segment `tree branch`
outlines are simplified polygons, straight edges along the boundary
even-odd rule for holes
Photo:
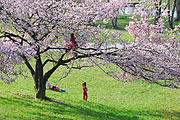
[[[66,51],[71,49],[65,48],[59,48],[57,47],[53,48],[48,46],[47,48],[40,52],[40,54],[42,54],[48,51],[49,50],[54,50],[52,49],[57,50],[66,50]]]
[[[26,65],[30,71],[32,75],[32,77],[35,73],[35,72],[31,65],[27,59],[24,55],[21,55],[21,56],[23,59]]]
[[[12,38],[13,37],[21,39],[23,41],[24,41],[30,45],[33,45],[27,41],[27,40],[22,37],[18,35],[13,34],[13,33],[6,32],[5,31],[4,36],[0,36],[0,38],[7,37],[11,40],[12,40],[12,42],[21,44],[22,43]]]
[[[43,67],[49,62],[57,63],[57,61],[48,59],[42,64]]]

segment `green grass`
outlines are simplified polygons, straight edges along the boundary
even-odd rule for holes
[[[118,17],[117,30],[125,30],[126,25],[128,25],[130,20],[131,21],[132,21],[129,17],[133,16],[131,15],[122,15]],[[100,21],[96,22],[96,25],[106,25],[105,28],[108,29],[113,29],[112,22],[110,19],[107,24],[103,23],[103,21]]]
[[[46,91],[47,96],[57,101],[56,103],[54,102],[35,100],[34,97],[33,81],[30,76],[25,80],[21,77],[15,82],[10,85],[5,84],[4,82],[0,81],[0,120],[163,120],[176,120],[180,119],[180,103],[179,90],[161,87],[156,85],[152,85],[149,89],[147,84],[141,85],[141,82],[131,82],[124,84],[120,82],[114,80],[110,77],[105,74],[97,68],[87,68],[79,71],[75,70],[65,79],[61,80],[57,85],[68,92],[57,92],[49,90]],[[88,92],[88,102],[82,100],[82,85],[85,80],[87,82]],[[54,85],[52,81],[58,79],[60,70],[59,70],[50,78],[50,82]]]
[[[119,16],[117,24],[117,30],[126,31],[125,28],[128,24],[129,26],[129,22],[132,21],[134,21],[128,17],[131,17],[133,15],[122,15],[120,16]],[[96,26],[99,25],[105,25],[105,28],[108,29],[113,29],[112,22],[110,19],[107,24],[103,23],[103,21],[100,21],[96,22]],[[174,18],[173,26],[177,26],[180,22],[179,21],[175,21],[176,18]],[[168,27],[169,26],[168,21],[166,18],[165,22],[165,26]],[[155,21],[152,21],[152,25],[154,22]]]
[[[121,30],[125,31],[126,24],[127,25],[129,25],[129,21],[132,21],[132,19],[128,18],[132,16],[133,15],[123,14],[125,15],[120,15],[118,18],[117,26],[117,30]],[[100,25],[105,25],[105,28],[108,29],[113,29],[112,22],[110,19],[106,25],[103,21],[97,21],[95,25],[95,26]],[[175,26],[179,24],[180,22],[179,21],[175,21],[176,18],[174,18],[173,26]],[[165,26],[168,27],[168,19],[166,19],[165,22]],[[133,2],[131,3],[138,2],[138,0],[134,0],[130,2]],[[163,0],[163,2],[167,3],[167,0]],[[173,1],[172,0],[170,2],[172,8],[172,3]],[[154,23],[154,21],[151,22]]]

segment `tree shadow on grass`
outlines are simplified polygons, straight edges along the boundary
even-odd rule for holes
[[[82,101],[79,103],[73,102],[76,104],[69,104],[58,101],[51,99],[47,101],[38,101],[21,98],[18,97],[6,98],[0,96],[0,101],[1,99],[0,105],[0,107],[2,103],[8,105],[6,106],[13,105],[19,105],[17,106],[24,108],[21,110],[19,110],[16,116],[11,116],[10,114],[10,118],[17,119],[25,120],[27,119],[40,120],[44,119],[49,120],[77,120],[81,119],[84,120],[84,119],[89,120],[136,120],[148,118],[152,118],[159,119],[163,118],[163,116],[165,112],[164,111],[160,111],[140,110],[134,110],[122,109],[124,108],[119,109],[100,104],[91,102],[88,102]],[[173,116],[180,120],[180,116],[177,115],[178,114],[180,115],[180,113],[176,111],[171,112],[171,119]],[[8,116],[6,115],[2,116],[1,114],[1,118],[5,118]],[[16,109],[20,109],[18,108],[13,108]],[[11,111],[15,111],[17,110],[13,110]],[[31,116],[30,118],[27,116]],[[166,118],[169,116],[165,116]],[[21,115],[25,114],[24,115],[24,116]],[[18,113],[21,112],[23,113]]]
[[[170,111],[166,111],[163,116],[162,119],[165,120],[163,119],[168,120],[180,120],[180,111],[176,111],[172,110]]]
[[[69,107],[71,107],[72,106],[59,101],[56,102],[55,101],[51,101],[51,102],[55,102],[53,104],[48,104],[48,102],[44,101],[37,101],[34,99],[35,100],[25,98],[24,96],[21,98],[17,97],[13,97],[15,96],[9,98],[3,97],[0,96],[0,109],[2,109],[4,110],[3,111],[4,115],[1,114],[1,110],[0,113],[0,120],[2,119],[5,120],[73,120],[68,118],[62,117],[60,116],[63,115],[64,109],[64,108]],[[60,115],[58,116],[54,115],[57,114],[56,113]],[[55,113],[53,114],[48,114],[50,113]],[[3,109],[4,108],[7,108],[7,109]],[[57,105],[58,103],[58,107]],[[8,108],[6,107],[10,107]],[[2,105],[2,108],[1,107]],[[14,114],[15,113],[17,114]]]
[[[134,116],[125,115],[121,115],[121,111],[116,110],[118,109],[111,108],[107,106],[94,103],[91,103],[93,102],[87,104],[83,101],[82,100],[82,104],[84,104],[84,106],[76,105],[77,106],[73,105],[72,105],[60,102],[61,101],[52,100],[52,99],[48,102],[52,102],[57,103],[52,106],[60,109],[53,112],[57,114],[61,113],[58,111],[62,108],[59,108],[59,105],[63,105],[67,108],[68,107],[71,109],[64,110],[65,114],[67,114],[71,115],[75,117],[77,117],[82,116],[79,118],[89,120],[90,120],[94,119],[92,120],[138,120],[138,117],[133,115]],[[90,104],[95,104],[93,105]],[[93,109],[96,108],[95,110]],[[119,114],[116,114],[117,113]]]

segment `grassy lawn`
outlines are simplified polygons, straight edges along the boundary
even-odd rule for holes
[[[117,30],[124,31],[126,31],[125,28],[128,24],[129,26],[129,21],[134,21],[128,17],[131,17],[133,15],[122,15],[118,17],[117,28]],[[113,29],[112,22],[110,19],[107,24],[103,23],[103,21],[99,21],[95,24],[97,25],[101,24],[99,25],[105,25],[105,28],[108,29]],[[174,21],[173,24],[175,26],[179,24],[180,22],[179,21]],[[165,22],[165,26],[168,27],[168,19],[166,19]],[[151,22],[154,23],[154,21]],[[175,18],[173,19],[175,20]]]
[[[119,16],[118,19],[117,27],[119,27],[116,29],[121,30],[125,30],[126,25],[128,25],[130,20],[131,21],[132,21],[129,17],[133,16],[131,15],[121,15],[123,16]],[[104,24],[103,21],[99,21],[95,24],[98,25],[100,24],[101,25],[106,25],[105,28],[109,29],[113,29],[112,23],[110,19],[107,24]]]
[[[141,85],[141,82],[131,82],[124,84],[114,80],[110,77],[105,74],[97,68],[87,68],[79,71],[75,70],[66,78],[56,84],[67,91],[65,92],[59,92],[48,90],[46,92],[48,97],[53,98],[57,102],[50,102],[46,101],[34,100],[34,96],[33,81],[30,76],[25,80],[21,77],[15,82],[10,85],[5,84],[4,82],[0,81],[0,119],[3,120],[180,120],[180,101],[179,90],[166,88],[161,87],[156,85],[151,85],[150,89],[147,84]],[[87,82],[88,92],[89,97],[87,102],[82,100],[82,85],[85,80]],[[59,69],[50,79],[51,84],[55,85],[52,81],[58,79],[60,70]]]

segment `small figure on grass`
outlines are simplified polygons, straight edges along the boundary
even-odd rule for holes
[[[59,88],[61,87],[55,86],[51,86],[50,82],[48,80],[46,83],[46,89],[50,89],[56,91],[66,92],[66,90],[62,89]]]
[[[83,91],[83,100],[86,100],[86,102],[88,97],[87,92],[88,90],[86,86],[86,82],[85,81],[82,85]]]

